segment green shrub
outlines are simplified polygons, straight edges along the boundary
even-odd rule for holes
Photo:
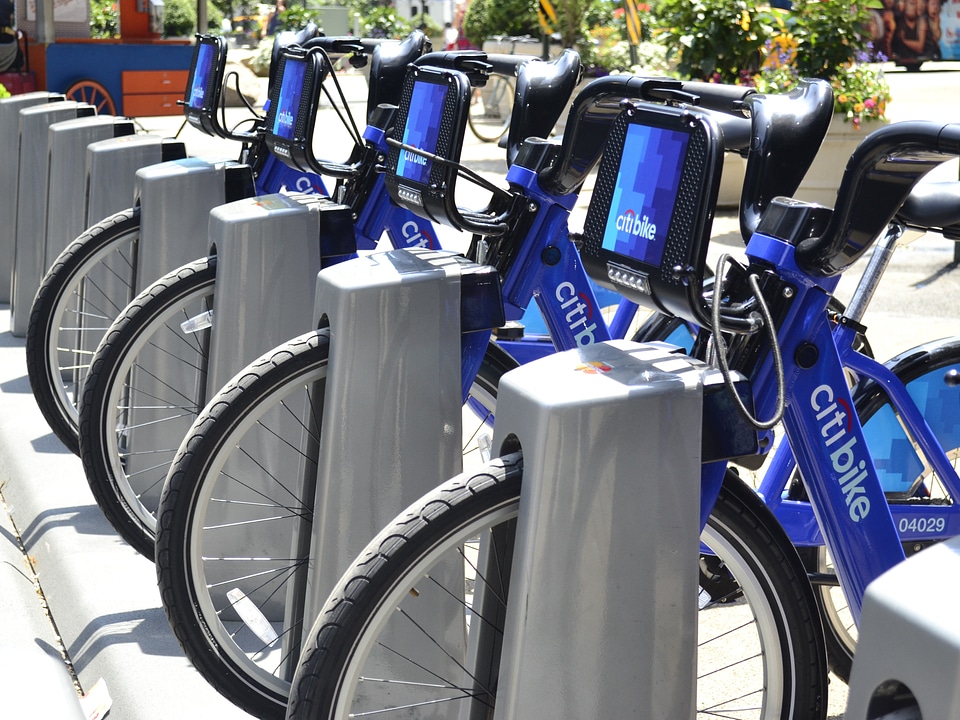
[[[531,0],[472,0],[464,16],[463,23],[463,31],[469,41],[478,46],[482,46],[483,41],[497,35],[519,36],[540,34],[535,2]]]
[[[443,35],[443,26],[429,14],[425,15],[421,13],[413,18],[410,23],[411,28],[419,28],[423,30],[424,34],[428,37],[438,37]]]
[[[393,7],[378,6],[371,9],[367,14],[362,16],[361,33],[367,37],[373,37],[402,38],[409,34],[411,27],[410,22],[401,16]]]
[[[759,66],[760,50],[772,32],[769,6],[761,10],[753,0],[658,0],[653,7],[658,32],[656,39],[668,48],[668,57],[676,60],[679,73],[684,77],[733,83],[740,79],[742,71],[755,72]]]
[[[116,0],[91,0],[90,9],[90,29],[92,38],[115,38],[119,36],[119,12]]]
[[[188,37],[196,33],[197,18],[196,3],[189,0],[164,0],[164,37]],[[222,13],[213,3],[208,1],[207,5],[208,23],[208,30],[219,32],[223,17]]]
[[[303,28],[311,21],[315,23],[319,26],[322,24],[313,11],[306,8],[301,5],[293,5],[278,14],[278,18],[277,31],[297,31]]]

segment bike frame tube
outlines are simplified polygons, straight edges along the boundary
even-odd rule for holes
[[[503,279],[503,295],[508,319],[517,319],[532,297],[536,300],[556,349],[565,350],[611,339],[611,334],[601,314],[599,305],[575,247],[569,238],[567,226],[570,212],[576,201],[576,195],[553,196],[540,189],[535,171],[513,165],[508,172],[507,181],[524,189],[525,196],[540,209],[526,237],[520,245],[519,252]],[[624,333],[629,325],[621,316],[619,325]]]
[[[791,309],[778,334],[784,365],[786,411],[782,420],[811,501],[812,508],[833,557],[835,568],[848,600],[854,619],[858,623],[863,595],[870,581],[904,559],[904,553],[858,417],[854,411],[840,353],[825,310],[836,278],[819,281],[797,268],[792,245],[756,233],[747,247],[748,256],[765,264],[773,262],[780,277],[794,286],[796,294]],[[773,411],[777,383],[771,382],[772,359],[768,356],[755,376],[757,414],[767,418]]]
[[[290,192],[313,193],[327,195],[326,188],[321,177],[312,173],[306,173],[289,167],[271,154],[267,154],[263,165],[255,179],[255,187],[258,195],[277,193],[285,189]]]
[[[856,372],[859,377],[873,380],[882,386],[891,406],[906,428],[907,438],[918,446],[925,460],[937,474],[951,497],[957,497],[960,492],[960,477],[945,454],[933,428],[929,424],[910,394],[908,387],[886,366],[854,350],[852,345],[855,333],[851,328],[840,326],[833,331],[834,340],[844,367]],[[783,494],[792,476],[796,464],[792,452],[777,452],[758,490],[796,546],[815,546],[823,544],[823,539],[808,502],[784,500]],[[960,515],[952,505],[915,505],[907,503],[890,503],[890,510],[902,542],[921,541],[951,537],[960,534]]]

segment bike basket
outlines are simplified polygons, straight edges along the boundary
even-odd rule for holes
[[[226,61],[226,41],[223,37],[208,35],[198,35],[183,102],[185,118],[194,126],[209,135],[222,136],[224,132],[220,129],[216,116],[219,107]]]
[[[423,217],[458,228],[463,225],[454,200],[458,163],[464,138],[471,88],[467,76],[461,71],[424,67],[410,67],[405,77],[395,130],[386,162],[386,186],[393,201]]]
[[[614,122],[604,152],[585,222],[581,255],[587,272],[598,282],[643,306],[701,324],[708,315],[702,293],[707,249],[722,168],[722,135],[707,113],[687,108],[635,103],[622,112]]]
[[[318,162],[313,153],[312,145],[316,118],[315,108],[318,104],[323,80],[327,71],[325,56],[319,49],[305,50],[298,47],[288,47],[282,52],[277,76],[279,80],[271,92],[269,111],[266,120],[266,143],[271,152],[287,165],[305,172],[313,172]]]

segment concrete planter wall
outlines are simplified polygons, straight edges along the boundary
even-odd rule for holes
[[[835,114],[820,150],[813,164],[807,173],[797,194],[797,198],[805,201],[814,202],[833,207],[836,199],[836,194],[845,168],[850,156],[862,140],[885,123],[880,121],[869,121],[862,124],[859,130],[850,122],[845,122],[843,114]]]
[[[836,199],[836,193],[849,157],[861,141],[874,130],[886,124],[878,121],[865,122],[858,131],[851,122],[845,122],[843,115],[835,114],[823,143],[814,162],[808,171],[796,195],[797,199],[833,207]],[[721,186],[718,197],[718,207],[724,209],[734,209],[738,207],[746,165],[746,160],[738,155],[727,153],[725,157]]]

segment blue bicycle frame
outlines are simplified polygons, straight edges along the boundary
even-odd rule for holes
[[[319,175],[299,171],[289,167],[272,155],[268,153],[255,179],[255,188],[258,195],[272,194],[285,190],[289,192],[328,195],[322,179]]]
[[[751,260],[775,267],[778,275],[793,287],[796,295],[778,334],[784,365],[786,410],[782,421],[792,452],[777,452],[759,490],[793,540],[811,545],[821,544],[820,530],[832,555],[840,584],[844,588],[854,620],[858,622],[864,589],[873,579],[905,558],[898,527],[910,530],[911,519],[924,518],[924,528],[931,524],[940,538],[960,533],[960,519],[950,506],[889,504],[870,450],[870,439],[857,416],[844,367],[881,384],[908,432],[952,496],[960,489],[960,478],[946,457],[941,444],[902,382],[884,365],[854,350],[855,329],[841,324],[836,326],[827,318],[827,303],[839,277],[816,278],[802,271],[795,262],[795,248],[785,242],[757,232],[746,248]],[[768,357],[753,375],[757,414],[763,418],[773,413],[777,393],[772,360]],[[781,497],[794,468],[799,467],[811,502],[790,501]],[[716,483],[717,468],[707,469],[704,474],[706,484]],[[912,536],[930,540],[930,532],[916,533]]]
[[[534,336],[520,340],[498,340],[498,344],[522,364],[556,351],[625,336],[638,306],[621,298],[615,316],[609,326],[602,317],[593,284],[584,270],[575,247],[569,240],[567,226],[570,212],[576,201],[577,195],[553,196],[540,189],[534,172],[514,164],[507,173],[507,181],[524,189],[525,196],[542,207],[526,237],[519,245],[519,254],[501,281],[506,319],[515,320],[523,318],[531,298],[535,298],[549,331],[549,337]],[[384,228],[394,248],[424,247],[440,248],[436,233],[430,221],[390,202],[382,174],[378,175],[373,188],[355,224],[359,247],[373,247]],[[476,332],[465,338],[462,379],[463,397],[466,398],[483,358],[490,335]],[[386,153],[386,140],[382,130],[368,126],[363,133],[365,139]]]

